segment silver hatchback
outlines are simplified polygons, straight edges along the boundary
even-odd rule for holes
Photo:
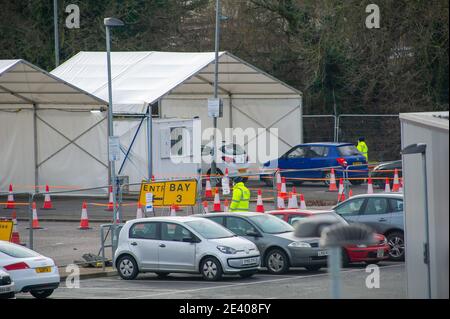
[[[114,264],[120,276],[126,280],[132,280],[141,272],[154,272],[160,277],[165,277],[171,273],[201,273],[205,280],[213,281],[221,279],[224,274],[235,274],[244,277],[250,277],[260,269],[260,253],[255,244],[248,240],[237,236],[225,228],[212,221],[203,218],[193,217],[157,217],[128,221],[120,231],[118,246],[114,258]]]

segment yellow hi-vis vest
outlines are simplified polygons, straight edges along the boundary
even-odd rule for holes
[[[249,203],[251,194],[249,190],[245,185],[245,184],[241,182],[242,183],[238,183],[234,186],[233,191],[232,201],[230,205],[230,211],[233,212],[248,212],[249,210]]]
[[[358,151],[362,153],[366,158],[367,162],[369,161],[368,154],[369,149],[368,148],[367,144],[364,142],[359,142],[357,147]]]

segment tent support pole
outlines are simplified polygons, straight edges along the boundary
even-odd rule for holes
[[[33,102],[33,126],[34,134],[33,132],[34,146],[34,172],[35,170],[34,178],[35,192],[39,193],[39,175],[38,171],[39,167],[38,162],[38,152],[37,125],[37,104]]]
[[[300,123],[300,139],[299,143],[302,144],[304,143],[304,138],[303,121],[303,96],[300,96],[299,103],[300,119],[299,117]]]
[[[148,158],[148,181],[152,181],[153,170],[152,169],[153,164],[152,161],[152,110],[152,106],[148,104],[147,115],[147,138]]]
[[[232,95],[230,92],[229,97],[229,110],[230,124],[230,128],[233,128],[233,120],[232,103]]]

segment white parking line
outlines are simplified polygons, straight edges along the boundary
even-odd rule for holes
[[[329,273],[321,274],[303,276],[298,276],[286,278],[277,279],[255,282],[249,282],[234,284],[232,284],[225,286],[208,287],[193,289],[179,290],[175,292],[169,292],[161,293],[146,295],[137,296],[125,298],[123,299],[133,299],[142,298],[155,297],[174,294],[185,293],[189,293],[207,290],[222,288],[233,288],[241,286],[246,286],[269,283],[280,282],[291,280],[314,278],[318,277],[329,276]],[[348,270],[342,271],[345,273],[361,272],[365,272],[365,269],[351,269],[353,270]],[[399,265],[394,265],[382,267],[382,269],[392,268],[397,267],[403,266],[403,264]]]

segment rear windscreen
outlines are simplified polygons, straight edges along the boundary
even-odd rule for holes
[[[0,242],[0,252],[12,257],[17,258],[23,258],[36,257],[40,256],[39,254],[27,248],[16,245],[13,245],[6,242]]]
[[[338,151],[341,157],[342,156],[352,156],[361,155],[361,154],[355,146],[351,145],[345,145],[347,146],[342,146],[338,147]]]

